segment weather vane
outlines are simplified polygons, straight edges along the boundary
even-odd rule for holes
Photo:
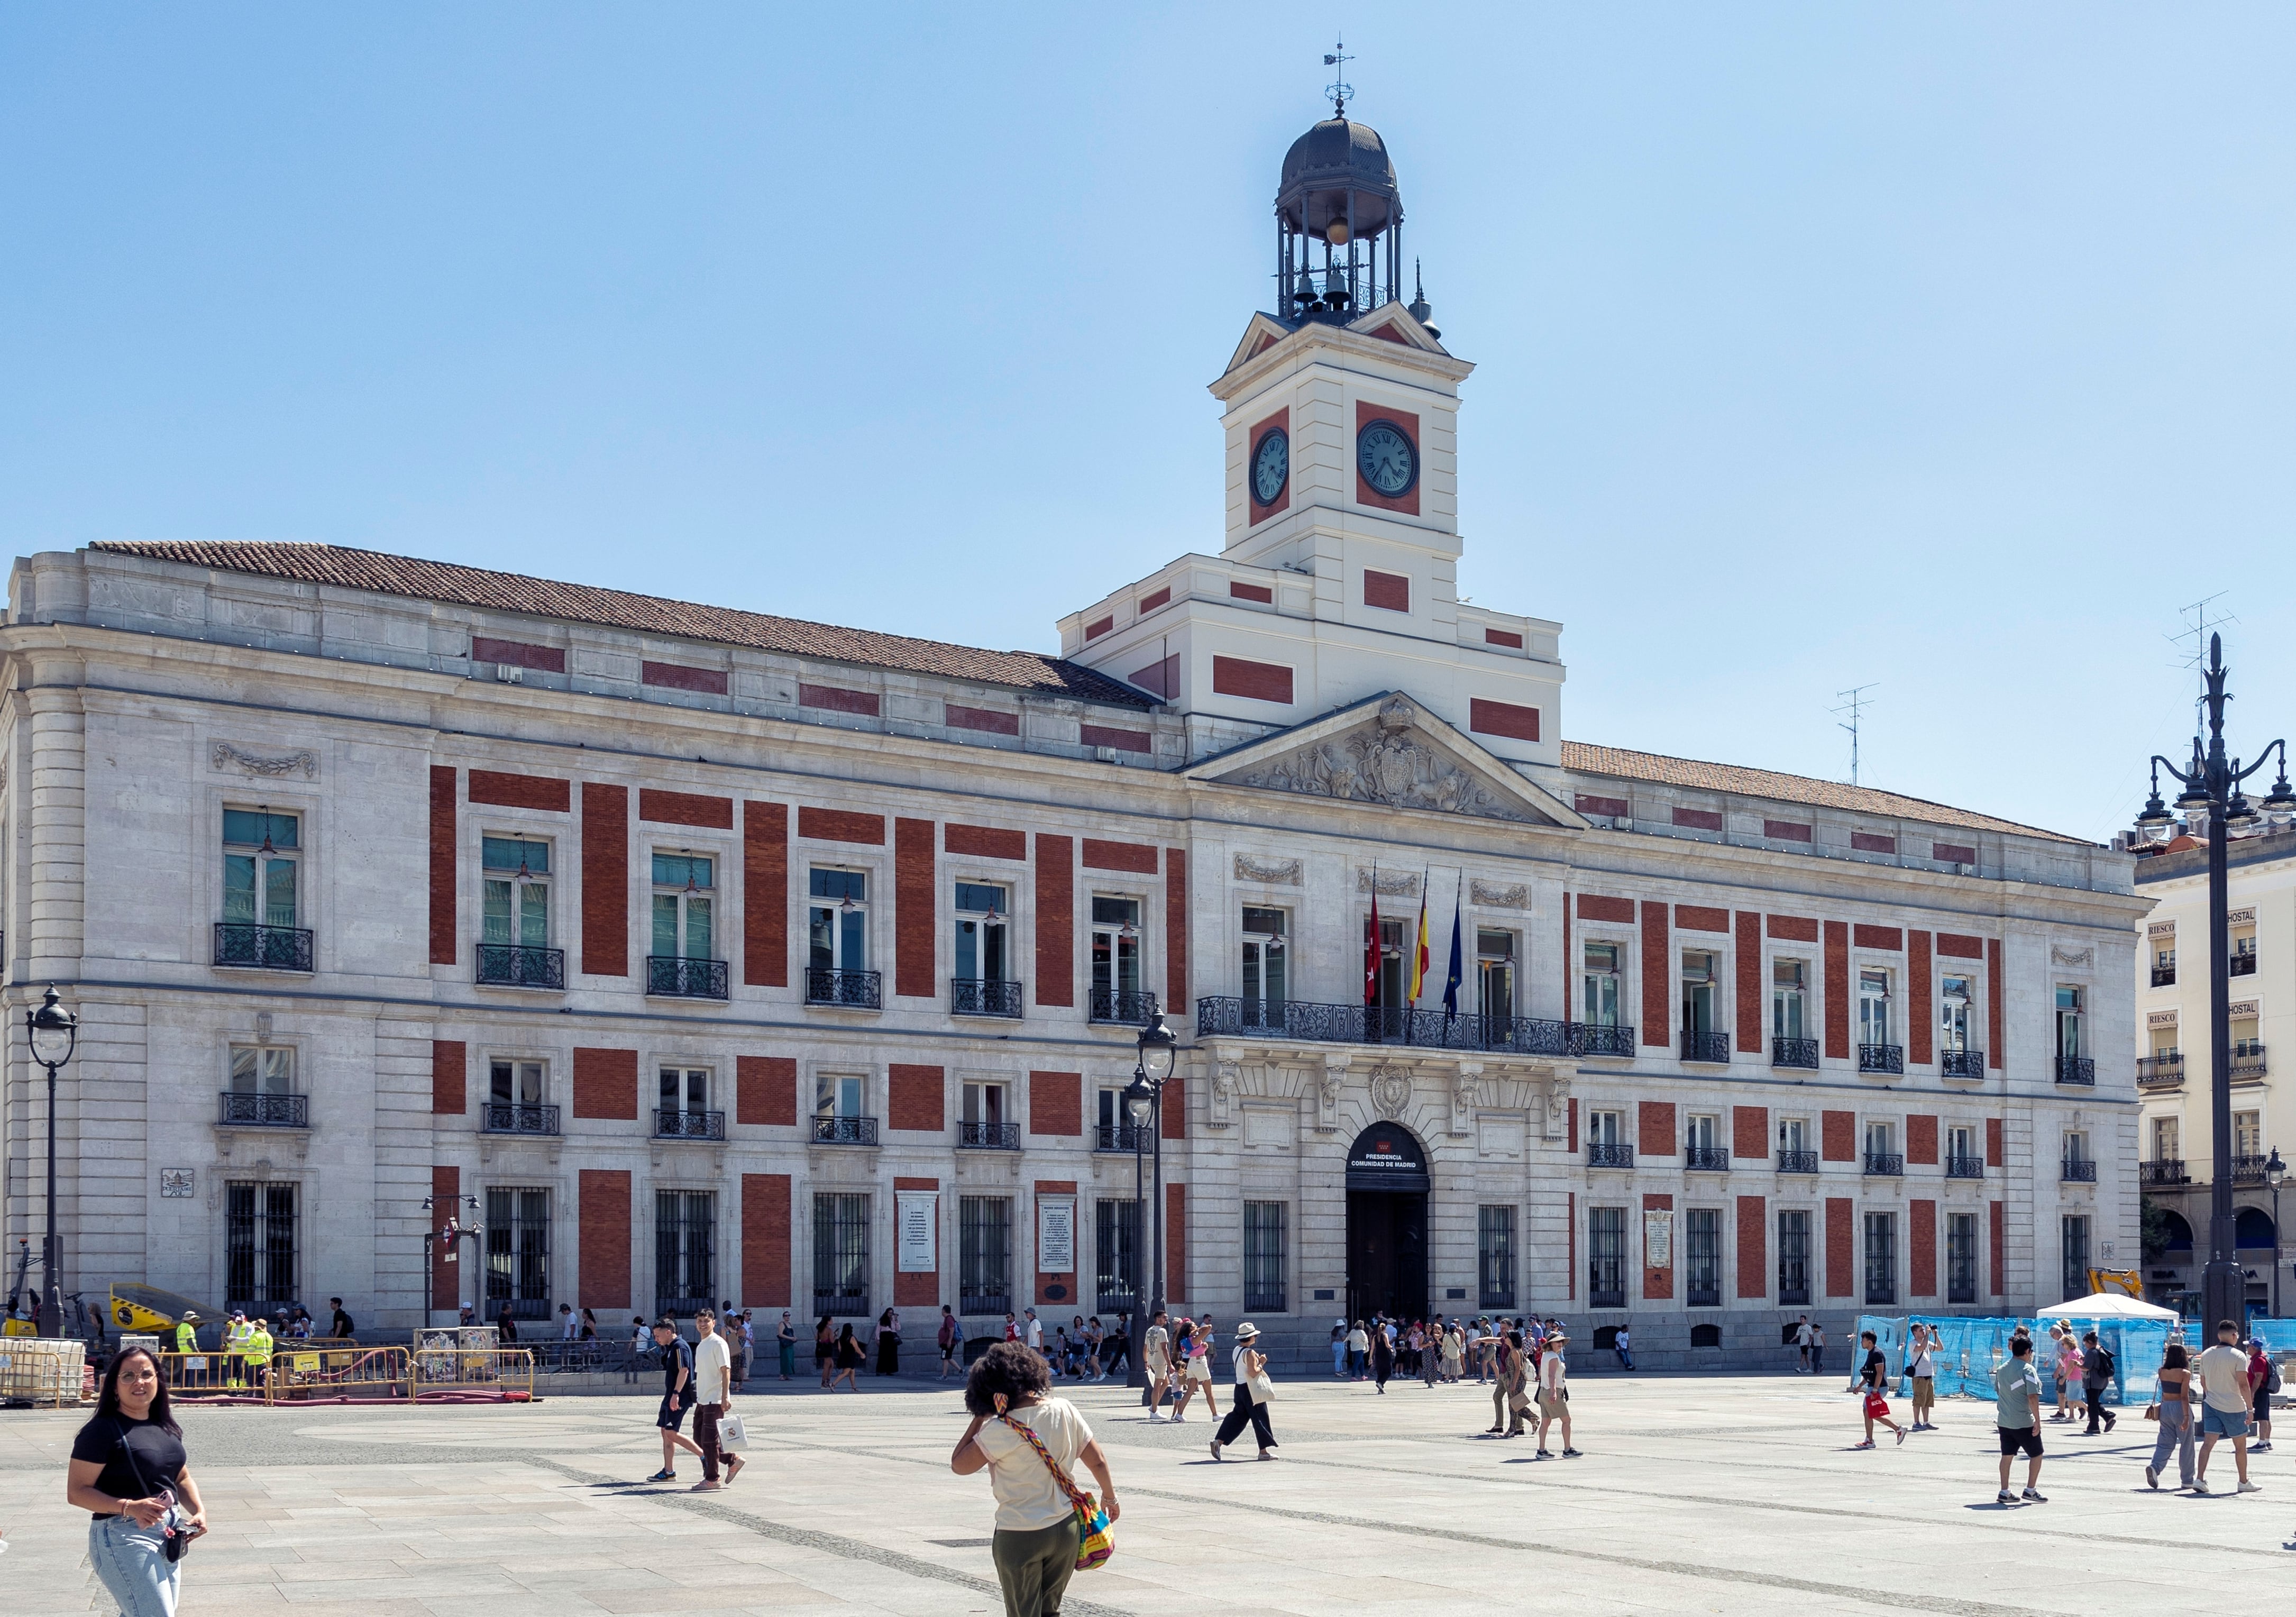
[[[1334,82],[1326,86],[1326,94],[1333,98],[1335,117],[1343,119],[1346,102],[1353,94],[1352,86],[1344,80],[1344,64],[1355,58],[1344,53],[1344,42],[1342,38],[1335,44],[1334,52],[1324,54],[1324,65],[1335,69]]]

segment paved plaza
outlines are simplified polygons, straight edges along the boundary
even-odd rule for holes
[[[1532,1464],[1529,1441],[1487,1440],[1488,1389],[1286,1383],[1276,1412],[1283,1461],[1210,1460],[1210,1424],[1146,1425],[1128,1392],[1111,1384],[1074,1392],[1112,1457],[1125,1509],[1115,1561],[1072,1584],[1069,1613],[1423,1613],[1427,1610],[1714,1613],[1910,1611],[1956,1613],[2185,1612],[2271,1597],[2296,1560],[2296,1465],[2267,1455],[2254,1463],[2262,1494],[2200,1499],[2144,1489],[2150,1427],[2130,1410],[2115,1437],[2087,1440],[2048,1426],[2047,1506],[1997,1508],[1990,1405],[1947,1403],[1939,1432],[1857,1453],[1856,1406],[1833,1377],[1586,1379],[1574,1398],[1583,1459]],[[806,1380],[740,1400],[757,1442],[740,1483],[716,1496],[642,1483],[659,1461],[645,1396],[554,1397],[529,1408],[188,1410],[186,1432],[216,1528],[187,1563],[185,1613],[314,1617],[847,1611],[929,1616],[1001,1612],[987,1548],[992,1510],[986,1480],[951,1475],[945,1457],[964,1422],[953,1383],[865,1381],[863,1395],[822,1395]],[[0,1412],[0,1608],[12,1617],[110,1611],[85,1564],[85,1517],[62,1503],[63,1460],[77,1414]]]

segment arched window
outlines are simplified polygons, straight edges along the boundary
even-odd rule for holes
[[[2167,1235],[2165,1251],[2170,1252],[2191,1252],[2194,1245],[2194,1233],[2190,1223],[2178,1212],[2164,1210]]]
[[[1719,1349],[1722,1345],[1720,1326],[1714,1324],[1702,1324],[1692,1326],[1690,1344],[1693,1349],[1703,1348]]]
[[[2258,1208],[2244,1208],[2238,1211],[2235,1221],[2235,1246],[2241,1249],[2271,1249],[2275,1244],[2273,1222],[2267,1213]]]

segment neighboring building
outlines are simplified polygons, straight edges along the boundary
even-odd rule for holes
[[[486,1313],[594,1306],[607,1324],[711,1298],[846,1317],[955,1302],[981,1327],[1032,1301],[1048,1316],[1119,1312],[1143,1278],[1132,1132],[1119,1110],[1139,1022],[1161,1009],[1187,1045],[1162,1125],[1169,1297],[1313,1341],[1339,1310],[1554,1311],[1601,1332],[1631,1317],[1651,1363],[1767,1360],[1797,1313],[2021,1310],[2066,1295],[2079,1266],[2136,1250],[2134,1078],[2118,1036],[2142,904],[2125,854],[1982,815],[1870,789],[1562,740],[1558,624],[1459,601],[1453,418],[1467,365],[1443,349],[1424,300],[1397,301],[1400,196],[1376,134],[1333,118],[1293,146],[1278,201],[1283,317],[1254,315],[1216,392],[1228,419],[1226,539],[1062,620],[1063,658],[989,652],[316,545],[123,542],[19,561],[5,638],[5,959],[15,1006],[53,979],[84,1018],[61,1097],[65,1285],[144,1279],[219,1303],[341,1296],[379,1328],[453,1309],[483,1278]],[[19,1044],[6,1082],[6,1235],[37,1235],[44,1102]],[[483,1261],[425,1266],[425,1233],[464,1196],[485,1227]],[[1406,983],[1422,903],[1433,958],[1415,1009]],[[1462,977],[1456,1016],[1439,1008],[1456,915]]]
[[[2140,1173],[2144,1194],[2166,1213],[2167,1247],[2144,1265],[2147,1293],[2164,1302],[2178,1292],[2198,1290],[2208,1257],[2210,1186],[2213,1178],[2207,859],[2204,819],[2153,850],[2137,843],[2136,891],[2157,903],[2142,929],[2144,945],[2136,959],[2136,1081],[2143,1112]],[[2268,1051],[2296,1060],[2296,829],[2282,826],[2228,840],[2228,932],[2235,1243],[2251,1305],[2269,1305],[2280,1248],[2267,1168],[2279,1138],[2296,1137],[2296,1114],[2286,1135],[2277,1127],[2290,1104],[2271,1100],[2275,1088]]]

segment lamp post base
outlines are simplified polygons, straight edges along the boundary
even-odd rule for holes
[[[2246,1284],[2243,1271],[2236,1261],[2211,1260],[2205,1268],[2202,1276],[2202,1334],[2204,1342],[2212,1342],[2218,1322],[2229,1319],[2246,1332],[2245,1293]]]

